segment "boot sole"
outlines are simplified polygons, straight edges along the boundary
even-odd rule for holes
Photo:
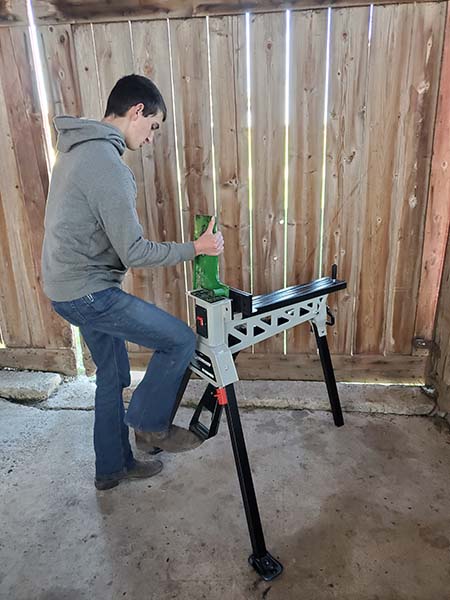
[[[160,443],[158,447],[160,451],[161,450],[165,451],[169,453],[181,453],[189,451],[197,448],[204,442],[201,440],[199,440],[199,443],[188,447],[176,448],[164,447],[164,443]],[[138,441],[136,438],[136,446],[139,450],[143,451],[150,452],[154,451],[155,447],[154,445],[140,440]]]

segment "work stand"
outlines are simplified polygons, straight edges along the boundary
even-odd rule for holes
[[[340,428],[344,423],[335,377],[326,336],[326,325],[334,325],[334,319],[326,304],[327,294],[346,288],[346,282],[337,280],[335,266],[331,277],[325,277],[305,285],[294,286],[261,296],[253,296],[239,290],[230,290],[230,298],[218,300],[207,296],[203,289],[188,293],[195,301],[198,341],[196,354],[185,374],[178,393],[176,409],[182,398],[191,375],[193,372],[209,382],[188,427],[202,440],[210,439],[217,434],[222,413],[225,409],[252,548],[249,563],[265,581],[270,581],[282,573],[283,567],[267,550],[249,461],[235,391],[234,384],[238,379],[235,363],[235,359],[239,351],[300,323],[309,321],[315,335],[335,425]],[[209,418],[205,424],[205,415]]]

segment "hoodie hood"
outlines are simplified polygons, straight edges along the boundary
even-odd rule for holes
[[[57,151],[65,153],[69,152],[74,146],[94,140],[106,140],[111,142],[117,149],[122,156],[126,148],[126,145],[124,137],[121,131],[111,124],[94,120],[78,118],[70,116],[54,117],[54,124],[58,133],[57,146]]]

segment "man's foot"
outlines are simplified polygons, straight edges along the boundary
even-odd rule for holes
[[[162,470],[163,466],[162,462],[158,460],[142,461],[135,460],[135,465],[119,476],[113,479],[95,479],[95,486],[97,490],[107,490],[116,487],[123,480],[142,479],[151,477],[157,474]]]
[[[201,439],[192,432],[184,428],[172,424],[166,432],[148,432],[136,430],[135,432],[136,444],[139,449],[147,451],[159,448],[168,452],[175,453],[183,452],[194,449],[201,445],[204,440]]]

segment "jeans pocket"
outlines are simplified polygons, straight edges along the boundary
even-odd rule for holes
[[[80,299],[93,311],[98,314],[103,313],[107,311],[112,307],[116,300],[119,289],[115,287],[111,287],[101,291],[88,294]]]
[[[82,326],[86,321],[86,319],[83,314],[81,314],[76,305],[74,301],[60,302],[56,302],[52,301],[52,306],[56,313],[58,314],[71,324],[78,326]]]

